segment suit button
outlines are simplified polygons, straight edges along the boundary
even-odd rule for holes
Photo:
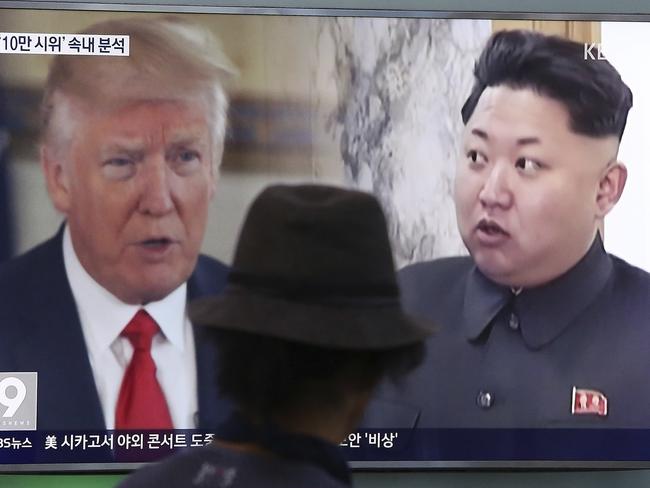
[[[484,409],[490,409],[493,404],[493,396],[490,392],[481,390],[478,394],[476,399],[478,406]]]
[[[518,330],[520,325],[518,316],[514,313],[511,313],[509,320],[508,325],[511,330]]]

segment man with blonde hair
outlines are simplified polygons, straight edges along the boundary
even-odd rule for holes
[[[58,56],[52,61],[44,93],[41,163],[51,201],[66,220],[55,237],[0,267],[0,324],[5,345],[0,352],[0,371],[36,371],[38,375],[38,429],[153,429],[211,427],[227,409],[220,407],[211,376],[213,353],[186,315],[186,300],[221,291],[227,272],[226,265],[199,254],[223,148],[228,99],[224,88],[234,72],[230,63],[208,31],[175,17],[137,18],[99,22],[80,34],[128,35],[131,53],[127,57]]]

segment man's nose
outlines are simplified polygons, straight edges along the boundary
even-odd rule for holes
[[[479,199],[482,205],[489,208],[494,207],[509,208],[513,202],[513,197],[510,179],[510,175],[507,166],[497,163],[489,169],[489,171],[479,194]]]
[[[159,157],[145,162],[145,169],[141,174],[141,192],[139,206],[139,210],[143,213],[154,216],[161,216],[173,211],[174,205],[170,183],[169,169],[164,158]]]

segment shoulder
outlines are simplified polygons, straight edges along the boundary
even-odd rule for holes
[[[623,280],[647,285],[650,284],[650,273],[629,263],[621,258],[614,255],[609,255],[611,257],[616,278]]]
[[[448,289],[451,283],[465,277],[470,272],[474,265],[472,259],[466,255],[462,257],[456,257],[442,258],[426,262],[416,263],[401,269],[398,274],[399,284],[403,291],[407,292],[414,288],[421,288],[434,289],[443,288]]]
[[[30,291],[47,281],[52,281],[52,274],[64,271],[62,245],[60,237],[57,235],[21,255],[0,264],[0,301],[5,302],[12,296]]]
[[[450,257],[414,264],[406,267],[398,272],[398,281],[401,293],[402,303],[406,311],[410,313],[440,320],[449,314],[455,315],[461,304],[467,278],[474,265],[471,257]]]
[[[199,297],[204,295],[217,294],[221,292],[225,288],[228,274],[230,270],[229,266],[214,258],[204,255],[200,255],[194,270],[189,280],[190,293],[194,297]]]
[[[427,275],[430,273],[444,274],[464,272],[472,268],[473,264],[473,260],[468,256],[455,256],[453,257],[448,257],[411,264],[406,266],[399,271],[400,275],[408,276]]]
[[[126,488],[137,487],[142,488],[163,486],[173,488],[193,485],[204,486],[193,482],[200,476],[204,466],[216,466],[219,461],[218,451],[207,448],[202,449],[188,450],[174,455],[160,462],[146,466],[133,473],[117,486],[120,488]]]
[[[303,463],[293,463],[283,459],[265,457],[255,454],[245,453],[211,446],[205,448],[190,450],[174,455],[162,462],[142,468],[123,481],[117,488],[140,488],[165,486],[170,488],[192,486],[202,487],[229,486],[236,488],[250,488],[260,486],[289,488],[293,487],[326,488],[341,488],[342,486],[319,469]]]
[[[613,266],[613,289],[622,293],[626,296],[633,297],[637,297],[644,300],[650,308],[650,273],[640,268],[630,264],[624,260],[614,255],[610,255]]]
[[[217,259],[207,255],[200,254],[198,258],[197,263],[195,268],[195,272],[202,272],[208,274],[216,275],[227,274],[229,270],[229,266]]]

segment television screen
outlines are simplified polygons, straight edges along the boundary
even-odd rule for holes
[[[650,171],[647,167],[650,75],[643,60],[650,24],[608,18],[481,15],[475,13],[331,11],[204,8],[202,13],[139,12],[117,4],[110,10],[0,9],[0,294],[0,470],[120,470],[213,442],[213,430],[230,405],[215,392],[214,368],[200,332],[193,329],[184,311],[186,300],[218,291],[213,282],[200,294],[202,266],[224,279],[245,212],[256,194],[268,184],[312,182],[355,188],[373,193],[383,205],[407,309],[437,323],[424,363],[400,385],[380,385],[361,424],[340,446],[356,469],[414,469],[434,467],[567,467],[650,466],[650,398],[647,389],[650,283]],[[132,303],[147,303],[171,344],[153,344],[149,357],[159,364],[157,394],[167,398],[168,412],[157,428],[124,420],[122,381],[135,347],[119,334]],[[193,247],[180,270],[180,283],[133,269],[118,247],[153,214],[177,213]],[[124,183],[153,146],[170,142],[178,165],[173,174],[151,173],[155,191]],[[151,263],[167,252],[174,239],[154,234],[139,237]],[[126,25],[153,26],[164,17],[173,34],[138,37]],[[230,97],[227,115],[222,90],[189,102],[185,95],[216,81]],[[225,143],[212,146],[201,115],[203,106],[215,108],[208,121]],[[187,165],[200,160],[206,173],[187,187]],[[145,398],[144,418],[156,416],[153,396]],[[133,295],[144,280],[151,295]]]

